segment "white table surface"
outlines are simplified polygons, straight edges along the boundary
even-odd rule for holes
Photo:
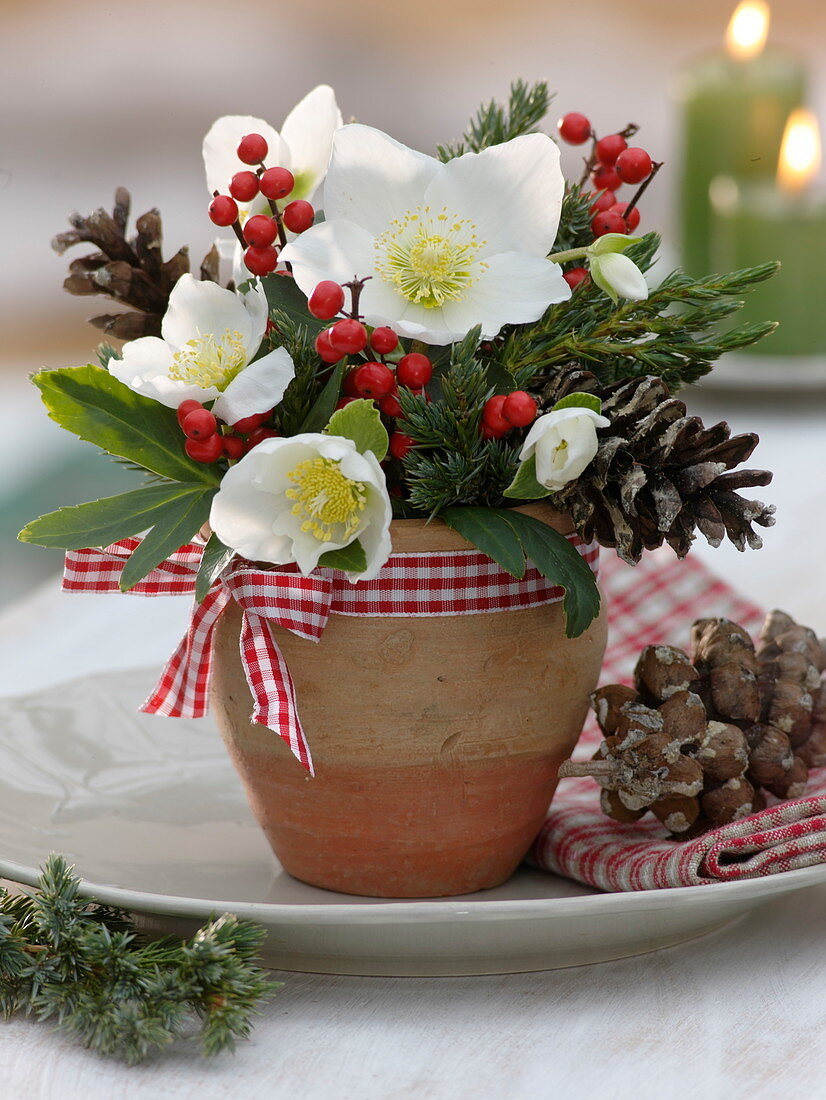
[[[631,1099],[795,1096],[826,1099],[826,886],[784,897],[720,933],[668,951],[596,966],[524,975],[446,979],[390,979],[280,974],[286,983],[235,1056],[206,1063],[183,1045],[149,1065],[129,1069],[101,1059],[60,1038],[49,1026],[18,1018],[0,1025],[0,1095],[6,1100],[211,1097],[322,1100],[561,1098]],[[707,393],[689,400],[705,418],[727,416],[736,428],[758,430],[764,438],[754,463],[776,470],[775,484],[761,493],[778,504],[778,522],[760,553],[697,549],[723,576],[761,604],[784,607],[826,633],[826,396],[759,402]],[[187,600],[61,596],[55,583],[0,615],[0,693],[18,693],[101,669],[159,663],[183,631]]]

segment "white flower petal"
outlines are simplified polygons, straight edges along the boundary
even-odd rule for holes
[[[290,167],[289,150],[277,131],[264,120],[249,116],[225,116],[216,120],[204,138],[202,148],[207,184],[210,195],[216,190],[222,194],[227,194],[229,183],[233,175],[242,170],[250,170],[251,166],[245,164],[237,157],[237,147],[242,137],[254,133],[261,134],[267,141],[269,148],[266,163],[270,166]]]
[[[646,300],[648,296],[648,287],[643,274],[634,262],[624,254],[608,253],[593,257],[590,262],[591,275],[596,283],[615,300],[617,296],[632,300]]]
[[[285,120],[280,134],[290,150],[291,168],[296,177],[296,187],[289,199],[303,198],[312,202],[316,191],[326,172],[330,158],[333,135],[342,125],[342,117],[336,101],[333,89],[327,85],[319,85],[309,93],[294,107]]]
[[[533,134],[520,137],[477,153],[468,153],[443,165],[428,186],[425,196],[426,201],[433,211],[446,207],[450,215],[474,222],[477,236],[487,242],[479,254],[486,257],[504,252],[517,251],[544,258],[551,250],[556,236],[565,184],[559,164],[559,149],[547,135]]]
[[[261,323],[260,301],[252,299],[248,308],[241,297],[212,282],[196,280],[191,274],[185,274],[177,282],[170,295],[168,309],[162,321],[162,337],[177,350],[196,336],[210,334],[220,337],[227,331],[239,333],[249,356],[253,355],[259,346],[266,322]]]
[[[468,289],[462,302],[446,302],[443,309],[446,326],[464,335],[477,324],[482,324],[482,337],[488,339],[496,335],[505,324],[527,323],[539,319],[550,304],[567,300],[572,294],[559,266],[537,256],[507,251],[485,260],[488,267]]]
[[[330,164],[324,186],[324,213],[330,220],[345,218],[378,235],[388,229],[393,219],[422,203],[427,185],[441,168],[438,161],[403,145],[379,130],[359,124],[347,124],[335,133]]]
[[[244,557],[254,561],[266,561],[275,564],[286,564],[292,561],[292,540],[273,532],[271,516],[264,505],[266,495],[254,485],[249,475],[255,464],[252,460],[258,457],[253,451],[224,474],[220,490],[213,499],[210,514],[210,525],[220,540]],[[270,495],[272,502],[277,498]]]
[[[219,391],[214,387],[203,388],[194,383],[174,380],[167,376],[173,361],[173,352],[169,345],[157,337],[144,337],[124,344],[121,360],[111,359],[108,365],[109,372],[132,390],[171,408],[177,408],[182,401],[190,399],[206,402],[218,396]]]
[[[246,417],[268,411],[280,402],[288,385],[295,375],[295,368],[291,357],[284,347],[280,347],[250,364],[236,376],[216,401],[212,411],[227,423],[232,424]]]
[[[373,239],[368,232],[352,222],[341,220],[331,220],[314,227],[299,236],[282,250],[281,259],[293,265],[293,274],[299,287],[309,297],[318,282],[328,279],[341,283],[351,280],[356,276],[363,279],[374,273],[373,260],[374,256]]]

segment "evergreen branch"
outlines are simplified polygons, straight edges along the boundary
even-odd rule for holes
[[[271,315],[274,326],[268,337],[268,345],[260,354],[264,354],[279,346],[284,346],[292,358],[295,369],[295,374],[274,414],[274,426],[284,437],[300,433],[306,418],[323,388],[325,372],[329,372],[330,368],[321,362],[314,345],[314,335],[308,327],[283,310],[274,310]]]
[[[193,1018],[201,1021],[201,1046],[206,1056],[233,1049],[237,1039],[247,1038],[260,1000],[278,988],[256,964],[264,936],[263,928],[228,915],[210,921],[189,941],[165,940],[145,942],[126,913],[78,896],[79,880],[62,857],[51,855],[42,869],[36,893],[14,897],[0,890],[0,1008],[6,1017],[19,1010],[52,1021],[91,1050],[135,1064],[183,1035]]]
[[[562,204],[557,234],[552,251],[556,252],[585,247],[593,243],[593,231],[591,224],[594,214],[591,208],[595,197],[588,189],[584,190],[580,184],[572,184],[566,190]]]
[[[478,152],[491,146],[503,143],[521,135],[534,132],[548,111],[551,99],[546,81],[529,85],[520,79],[511,84],[507,106],[493,100],[481,106],[470,122],[468,128],[457,142],[437,147],[438,158],[444,162],[469,152]]]

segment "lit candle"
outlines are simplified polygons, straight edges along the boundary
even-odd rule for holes
[[[748,350],[758,355],[814,355],[826,352],[826,310],[823,299],[823,268],[826,255],[826,199],[810,186],[821,164],[820,138],[816,118],[808,111],[799,109],[789,116],[782,142],[775,181],[736,181],[730,177],[719,177],[712,182],[710,190],[712,209],[712,265],[715,270],[739,268],[779,259],[782,265],[778,274],[748,295],[744,308],[736,316],[737,323],[765,320],[780,321],[778,330]]]
[[[766,47],[770,18],[769,6],[762,0],[744,0],[736,6],[727,29],[725,51],[699,60],[681,74],[675,91],[682,108],[683,150],[680,202],[683,266],[692,275],[703,275],[711,271],[709,247],[710,222],[709,185],[714,176],[726,175],[738,178],[767,178],[774,172],[786,118],[806,100],[806,72],[798,59]]]

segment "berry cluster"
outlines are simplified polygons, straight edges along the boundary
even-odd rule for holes
[[[190,399],[182,402],[177,409],[178,422],[185,436],[185,450],[189,457],[198,462],[208,464],[223,458],[238,460],[265,439],[277,436],[276,432],[264,426],[273,410],[243,418],[231,426],[221,425],[213,413],[196,400]]]
[[[271,273],[277,267],[279,250],[286,242],[285,229],[297,234],[309,229],[314,224],[315,212],[313,206],[305,200],[294,200],[279,209],[278,202],[287,198],[295,188],[295,178],[288,168],[280,167],[267,168],[264,163],[268,150],[266,139],[258,133],[244,136],[236,149],[241,162],[257,168],[236,173],[228,185],[229,195],[224,195],[216,192],[209,207],[209,216],[214,224],[224,227],[231,225],[244,249],[244,261],[247,268],[253,275],[261,276]],[[258,214],[248,217],[243,226],[240,225],[238,202],[249,203],[260,194],[267,200],[272,215]]]
[[[591,139],[592,145],[591,152],[586,164],[582,184],[590,180],[594,189],[591,206],[592,216],[591,227],[595,238],[610,233],[632,233],[640,223],[640,216],[637,204],[645,189],[660,167],[643,148],[629,146],[627,141],[637,130],[636,125],[629,125],[621,132],[598,138],[587,117],[577,112],[565,114],[558,122],[558,131],[563,140],[572,145],[581,145]],[[565,273],[565,277],[573,289],[587,276],[585,268],[575,268]],[[618,201],[616,193],[623,184],[641,185],[629,201]]]
[[[495,395],[488,400],[484,407],[480,430],[484,438],[489,439],[503,438],[515,427],[525,427],[532,423],[537,413],[537,402],[530,394],[523,390],[517,390],[505,395]]]

